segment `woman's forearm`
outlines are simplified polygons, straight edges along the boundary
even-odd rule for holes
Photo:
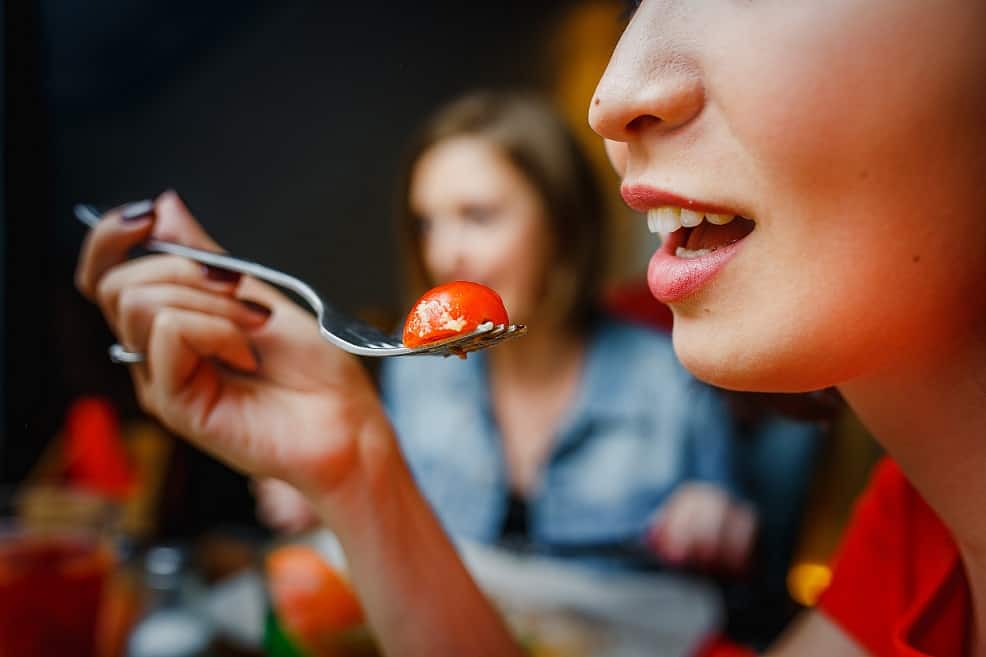
[[[384,654],[405,657],[479,656],[506,657],[524,654],[507,630],[503,620],[469,575],[428,503],[420,493],[393,440],[381,440],[360,455],[366,461],[347,482],[322,495],[311,494],[324,521],[336,533],[347,556],[351,578]]]

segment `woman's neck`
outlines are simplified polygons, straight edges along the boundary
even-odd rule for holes
[[[535,488],[555,441],[559,423],[577,397],[584,358],[585,340],[583,336],[541,324],[522,338],[503,345],[489,352],[491,397],[500,432],[508,475],[512,488],[523,495],[530,495]]]
[[[566,327],[541,324],[529,328],[527,335],[504,344],[489,352],[491,370],[495,377],[537,383],[553,379],[566,364],[575,361],[584,348],[585,336]]]
[[[839,388],[852,407],[900,466],[910,480],[951,531],[958,545],[968,576],[974,603],[974,655],[986,655],[986,518],[983,514],[983,502],[986,496],[986,339],[978,335],[965,341],[964,346],[953,343],[947,354],[937,354],[916,362],[910,361],[875,376],[851,382]]]

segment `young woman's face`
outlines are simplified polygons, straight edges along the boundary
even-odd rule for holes
[[[730,388],[792,391],[816,388],[871,374],[909,357],[931,354],[986,315],[986,3],[966,0],[695,1],[644,0],[620,41],[591,103],[590,123],[603,138],[623,179],[624,198],[641,212],[664,206],[691,208],[704,218],[694,229],[678,229],[652,260],[648,276],[654,294],[671,304],[675,314],[674,343],[682,361],[700,377]],[[746,217],[720,226],[709,222],[708,213]],[[654,220],[673,222],[679,215],[668,209],[654,213]]]
[[[553,243],[541,200],[533,186],[494,145],[478,137],[460,137],[441,142],[427,150],[413,167],[410,188],[410,207],[420,224],[424,262],[429,275],[436,284],[456,280],[468,280],[485,284],[500,293],[512,321],[527,323],[543,295],[547,269],[553,257]]]

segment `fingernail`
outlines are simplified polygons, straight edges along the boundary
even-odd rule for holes
[[[150,217],[154,216],[154,202],[150,200],[144,200],[142,201],[130,203],[124,206],[121,211],[121,220],[124,222],[133,222]]]
[[[240,302],[252,313],[257,315],[263,319],[269,318],[272,313],[272,309],[260,303],[250,300],[244,299],[240,299]]]
[[[202,265],[204,273],[209,280],[222,283],[237,283],[241,277],[240,273],[209,265]]]

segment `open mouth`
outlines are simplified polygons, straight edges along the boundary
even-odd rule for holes
[[[664,206],[647,210],[647,221],[650,232],[661,235],[663,241],[670,241],[669,247],[676,257],[684,259],[692,259],[699,258],[743,239],[755,229],[756,223],[751,219],[738,215],[707,213],[671,206]]]

